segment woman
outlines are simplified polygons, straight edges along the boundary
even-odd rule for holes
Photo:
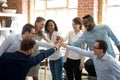
[[[48,42],[51,42],[47,37],[43,31],[42,29],[44,28],[45,23],[45,19],[42,17],[37,17],[35,21],[35,25],[34,23],[35,27],[36,30],[34,31],[36,32],[34,36],[34,39],[37,40],[42,40],[43,39]],[[38,80],[38,76],[39,68],[41,66],[38,65],[30,69],[29,73],[28,71],[28,76],[33,76],[33,80]],[[40,46],[35,45],[35,51],[34,49],[35,54],[34,52],[33,56],[38,54],[39,52],[40,54],[39,47]]]
[[[75,80],[82,80],[82,70],[84,61],[84,57],[70,50],[66,49],[65,57],[64,62],[64,66],[66,73],[67,79],[70,80],[74,80],[75,77]],[[70,31],[69,32],[64,39],[65,41],[68,40],[68,44],[70,44],[77,40],[82,34],[83,33],[81,29],[82,25],[82,22],[80,18],[79,17],[75,17],[72,21],[72,25],[73,29],[74,30]],[[84,47],[83,45],[82,47]]]
[[[52,80],[62,80],[63,66],[63,59],[60,49],[58,50],[53,54],[49,57],[49,61],[50,69],[52,76]],[[49,20],[46,21],[45,27],[45,31],[47,34],[49,39],[55,43],[57,42],[57,39],[59,35],[58,32],[58,28],[55,22],[54,21],[49,19]]]

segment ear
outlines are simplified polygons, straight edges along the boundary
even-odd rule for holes
[[[27,55],[31,55],[29,53],[29,51],[25,51],[26,56]]]
[[[29,34],[28,30],[27,32],[26,30],[25,34]]]
[[[24,34],[26,36],[28,36],[30,34],[27,30]]]
[[[31,55],[31,50],[29,50],[27,51],[28,55]]]
[[[29,50],[29,55],[33,54],[34,50],[34,48]]]

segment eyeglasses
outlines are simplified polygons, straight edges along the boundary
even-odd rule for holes
[[[98,48],[94,46],[93,46],[94,49],[100,49],[102,48]]]

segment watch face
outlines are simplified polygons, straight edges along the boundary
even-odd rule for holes
[[[55,52],[56,50],[58,49],[54,47]]]

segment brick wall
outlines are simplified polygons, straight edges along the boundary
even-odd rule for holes
[[[28,16],[29,11],[29,7],[28,3],[29,5],[29,0],[22,0],[22,13],[24,18],[27,23],[28,21]]]
[[[22,13],[22,0],[7,0],[8,8],[11,9],[17,9],[17,13]]]
[[[96,21],[97,21],[98,9],[98,0],[78,0],[78,16],[81,17],[85,16],[85,15],[89,14],[93,16],[94,16],[95,20]]]
[[[98,10],[98,2],[97,1],[99,0],[78,0],[78,16],[81,17],[82,17],[87,14],[90,14],[94,16],[97,22]],[[28,20],[29,18],[28,19],[29,9],[29,0],[7,0],[8,2],[7,1],[8,7],[8,8],[13,9],[17,9],[17,13],[22,13],[24,17],[26,22],[30,21]],[[0,9],[1,11],[1,6]]]
[[[24,19],[22,19],[26,22],[28,22],[28,8],[29,10],[28,5],[28,0],[7,0],[8,7],[6,8],[13,9],[17,9],[17,13],[22,14],[22,15]]]

